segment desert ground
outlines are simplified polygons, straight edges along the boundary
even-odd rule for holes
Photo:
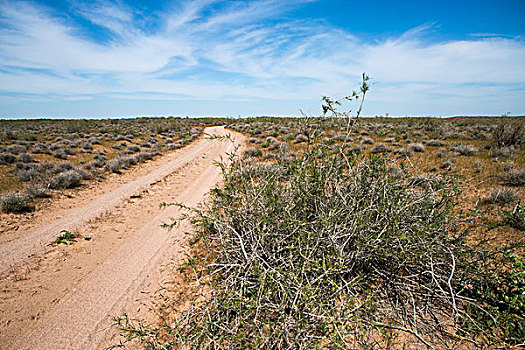
[[[31,349],[102,348],[118,343],[111,328],[112,318],[124,311],[134,315],[148,315],[157,294],[162,292],[162,277],[163,266],[182,259],[184,251],[185,233],[192,229],[185,223],[171,230],[160,227],[181,215],[177,207],[160,208],[160,203],[179,203],[193,208],[204,200],[208,191],[220,181],[220,171],[213,163],[226,157],[243,138],[236,133],[236,143],[206,139],[202,136],[186,147],[150,162],[135,167],[121,176],[114,174],[103,181],[78,189],[69,196],[48,203],[29,217],[3,216],[0,250],[2,279],[1,284],[2,294],[0,312],[2,323],[0,339],[1,349]],[[52,244],[61,229],[78,233],[77,241],[70,244]],[[222,127],[212,127],[204,130],[207,135],[220,136],[229,133]]]
[[[525,177],[524,118],[362,118],[350,127],[345,118],[302,118],[192,119],[145,119],[114,121],[45,121],[3,122],[0,157],[2,207],[0,227],[0,349],[76,349],[121,347],[177,348],[181,347],[298,348],[333,346],[337,348],[463,348],[519,345],[523,337],[523,248]]]

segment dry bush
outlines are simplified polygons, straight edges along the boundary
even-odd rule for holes
[[[457,144],[449,148],[450,151],[457,152],[461,155],[466,156],[472,156],[479,152],[480,151],[476,148],[472,146],[463,144]]]
[[[500,123],[494,130],[492,135],[493,141],[496,147],[520,146],[521,144],[524,132],[523,124],[519,123],[512,124]]]
[[[50,182],[50,187],[54,189],[66,189],[73,188],[79,186],[82,182],[83,176],[78,170],[74,169],[75,170],[69,170],[60,173],[53,177]]]
[[[376,145],[369,151],[373,154],[391,152],[392,150],[392,149],[384,144],[381,143]]]
[[[260,156],[262,155],[262,150],[258,148],[254,147],[247,147],[243,152],[243,156],[244,158]]]
[[[503,182],[505,185],[512,186],[525,186],[525,170],[523,169],[514,169],[516,170],[511,170],[506,174],[503,177]]]
[[[483,203],[504,205],[516,202],[519,198],[518,194],[514,190],[508,189],[493,189],[490,193],[483,201]]]
[[[30,198],[20,193],[12,192],[13,193],[8,193],[0,197],[0,209],[5,212],[20,213],[31,211],[35,208],[31,205]]]

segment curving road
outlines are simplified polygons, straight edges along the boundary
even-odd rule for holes
[[[115,342],[115,332],[111,327],[111,318],[125,311],[133,316],[147,313],[152,295],[158,292],[158,284],[162,267],[171,259],[183,259],[185,234],[191,228],[184,224],[170,231],[159,227],[180,215],[178,207],[159,208],[159,202],[178,202],[193,208],[202,202],[208,192],[222,177],[215,162],[226,157],[242,139],[236,134],[233,142],[203,138],[173,155],[164,156],[164,161],[150,164],[146,175],[115,187],[78,206],[69,209],[58,219],[17,235],[9,241],[0,243],[0,271],[3,275],[0,285],[0,349],[102,349]],[[72,245],[48,246],[62,229],[80,233],[90,240],[82,239]],[[222,127],[211,127],[204,132],[211,135],[225,135],[229,133]]]

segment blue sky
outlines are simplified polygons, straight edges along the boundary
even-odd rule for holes
[[[128,0],[96,1],[58,0],[38,1],[0,0],[0,118],[44,117],[89,118],[166,115],[185,116],[253,116],[260,115],[297,116],[301,110],[312,115],[319,115],[321,95],[342,96],[356,88],[362,72],[368,72],[374,82],[364,109],[365,115],[425,116],[525,114],[525,1],[382,1],[359,2],[328,0],[278,0],[229,1],[207,0],[165,1]]]

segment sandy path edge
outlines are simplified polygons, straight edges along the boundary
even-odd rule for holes
[[[105,212],[110,211],[117,205],[132,195],[140,192],[153,183],[161,180],[165,177],[193,160],[213,145],[201,138],[193,147],[185,149],[169,162],[154,170],[145,176],[123,185],[96,198],[85,205],[73,208],[63,215],[61,219],[20,234],[14,239],[0,246],[0,277],[9,270],[17,267],[30,256],[43,253],[61,230],[75,231],[87,222]],[[207,128],[205,133],[216,133],[217,128]]]
[[[125,311],[132,315],[138,315],[147,309],[149,293],[156,290],[159,272],[163,264],[177,254],[181,257],[184,253],[180,243],[185,239],[184,233],[191,228],[185,224],[169,232],[159,225],[180,214],[175,206],[161,211],[158,206],[160,202],[179,202],[192,207],[201,202],[206,194],[221,178],[221,172],[214,163],[234,148],[234,144],[215,140],[200,140],[190,152],[182,154],[169,163],[171,167],[153,170],[138,187],[132,186],[133,191],[144,191],[141,199],[129,199],[126,184],[122,185],[122,200],[103,212],[91,211],[99,217],[89,219],[89,224],[80,215],[79,224],[81,233],[88,232],[94,238],[89,241],[80,241],[74,245],[54,247],[43,256],[40,263],[28,272],[27,276],[22,280],[10,278],[1,281],[0,318],[0,349],[85,349],[102,348],[115,343],[115,331],[110,328],[111,318]],[[220,127],[205,130],[211,134],[224,135],[227,131]],[[70,213],[78,212],[73,208]],[[45,227],[53,227],[52,223]]]

